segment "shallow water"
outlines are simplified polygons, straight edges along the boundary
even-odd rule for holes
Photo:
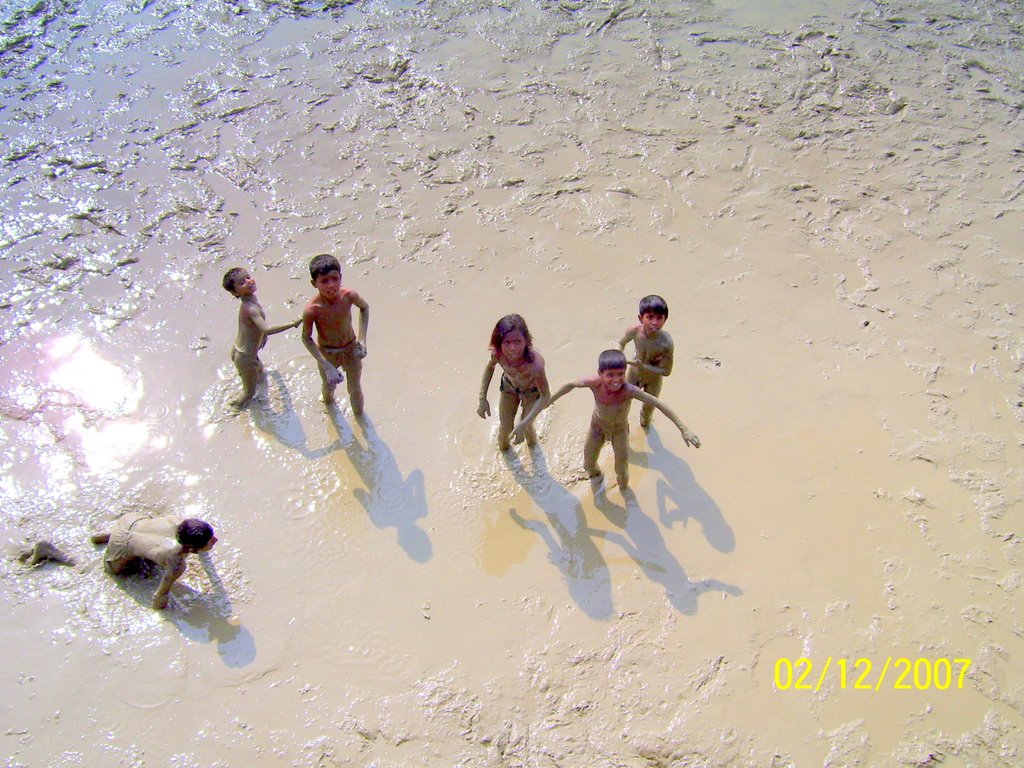
[[[1020,319],[1024,73],[1020,10],[1013,2],[777,3],[551,2],[157,3],[7,3],[0,18],[3,227],[0,237],[0,431],[0,523],[9,546],[46,537],[78,560],[73,568],[0,561],[7,672],[1,675],[4,764],[488,766],[1017,765],[1024,709],[1018,530],[1024,474],[1024,336]],[[575,482],[590,405],[586,393],[570,394],[540,419],[541,448],[497,455],[493,422],[475,416],[475,399],[492,324],[512,310],[526,316],[553,385],[590,373],[651,291],[666,296],[677,357],[662,396],[703,439],[700,451],[688,450],[664,418],[630,436],[633,497]],[[371,303],[365,425],[319,404],[319,378],[295,331],[271,338],[262,356],[270,374],[262,403],[236,416],[226,406],[239,387],[229,355],[237,309],[219,279],[234,264],[252,269],[271,323],[297,316],[310,293],[305,264],[323,250],[343,259],[346,280]],[[87,533],[128,509],[169,509],[209,519],[222,541],[192,566],[162,615],[147,608],[156,579],[110,580]],[[972,659],[961,686],[854,689],[853,662],[868,658],[877,674],[888,659]],[[814,667],[812,690],[781,690],[774,671],[804,656]]]

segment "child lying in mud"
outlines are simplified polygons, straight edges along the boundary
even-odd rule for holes
[[[265,313],[256,298],[256,282],[245,269],[235,267],[224,275],[222,283],[224,288],[240,300],[237,335],[231,354],[231,358],[242,381],[243,393],[230,404],[236,408],[241,408],[248,404],[256,394],[258,384],[265,371],[257,354],[265,346],[267,337],[298,326],[301,320],[273,327],[267,325]]]
[[[565,384],[552,396],[549,405],[575,388],[590,388],[594,395],[595,407],[584,449],[584,468],[589,478],[599,478],[603,474],[596,464],[599,453],[606,439],[611,441],[614,455],[616,476],[619,488],[624,491],[628,486],[628,429],[627,420],[631,403],[634,398],[663,412],[679,430],[686,444],[700,448],[700,439],[684,425],[669,407],[653,396],[625,381],[627,364],[623,352],[616,349],[602,352],[598,361],[598,375]],[[522,440],[540,408],[516,424],[512,434],[513,441],[517,443]]]
[[[143,561],[150,561],[161,567],[164,572],[153,598],[152,607],[161,610],[167,606],[169,592],[173,584],[185,572],[187,555],[209,551],[218,540],[209,524],[201,520],[193,518],[184,519],[176,516],[151,517],[148,513],[130,512],[115,521],[110,531],[94,533],[89,539],[95,544],[106,544],[105,565],[108,571],[116,575],[129,573]]]
[[[477,413],[482,419],[490,416],[490,406],[486,395],[496,366],[503,370],[499,385],[499,412],[498,447],[501,452],[510,448],[509,438],[517,411],[522,410],[531,421],[550,401],[550,393],[542,356],[532,346],[532,339],[524,319],[516,314],[510,314],[500,319],[493,329],[490,341],[490,357],[483,374]],[[534,445],[537,440],[535,431],[530,426],[524,433],[528,445]]]

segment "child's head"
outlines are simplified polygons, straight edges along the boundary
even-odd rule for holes
[[[625,355],[618,349],[609,349],[600,354],[598,362],[598,375],[606,391],[613,392],[619,391],[625,383],[627,362]]]
[[[337,259],[329,254],[319,254],[311,260],[309,267],[311,282],[322,296],[332,297],[336,295],[341,285],[341,266]]]
[[[236,296],[238,295],[237,290],[239,284],[249,277],[248,272],[244,268],[236,267],[227,271],[223,277],[222,284],[225,290]]]
[[[310,276],[312,281],[315,283],[318,277],[334,272],[341,273],[341,267],[339,262],[333,255],[324,253],[314,256],[309,265]]]
[[[510,360],[517,360],[521,357],[531,363],[533,359],[532,346],[532,337],[523,318],[517,314],[510,314],[501,318],[496,324],[492,332],[489,347],[497,353],[501,353]]]
[[[177,528],[177,540],[183,546],[195,551],[206,551],[217,541],[211,526],[204,521],[193,518],[189,518],[182,521]]]
[[[627,367],[626,356],[621,350],[615,349],[610,349],[602,352],[599,357],[598,364],[598,374],[607,370],[620,369],[624,371]]]
[[[664,325],[668,316],[668,306],[664,299],[657,295],[649,295],[640,300],[638,318],[643,326],[645,333],[649,334],[659,331]]]

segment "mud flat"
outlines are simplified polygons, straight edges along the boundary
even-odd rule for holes
[[[349,766],[1018,766],[1024,714],[1021,523],[1024,464],[1023,21],[1012,2],[784,3],[550,2],[156,3],[7,4],[0,22],[0,179],[6,208],[0,240],[0,524],[9,557],[0,559],[0,607],[9,662],[0,680],[4,765]],[[677,363],[661,394],[703,440],[690,450],[662,418],[630,435],[633,496],[575,481],[591,405],[585,392],[568,395],[540,419],[541,447],[500,456],[474,402],[493,322],[513,310],[527,319],[554,386],[589,373],[653,291],[667,298]],[[270,374],[262,403],[236,416],[226,407],[239,385],[228,357],[237,309],[219,279],[230,265],[252,270],[271,323],[297,316],[311,290],[304,265],[320,251],[333,251],[373,310],[364,373],[368,421],[322,408],[315,366],[293,331],[272,338],[262,356]],[[163,614],[147,608],[155,579],[110,580],[87,533],[126,509],[176,509],[212,521],[222,542],[190,567]],[[44,539],[75,563],[28,566],[12,555]]]

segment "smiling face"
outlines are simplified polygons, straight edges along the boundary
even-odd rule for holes
[[[339,294],[342,282],[342,276],[340,271],[331,271],[326,273],[319,275],[311,282],[316,288],[320,296],[330,301],[334,300]]]
[[[513,330],[508,332],[502,337],[501,346],[502,355],[512,364],[517,364],[523,361],[523,355],[527,344],[526,339],[522,332],[517,330]]]
[[[246,271],[243,270],[235,276],[233,286],[233,293],[239,297],[246,297],[254,294],[256,290],[256,283],[253,277]]]
[[[609,368],[599,372],[599,376],[602,387],[607,393],[614,393],[620,391],[625,383],[626,375],[626,368]]]
[[[639,316],[639,319],[644,331],[645,336],[652,336],[662,329],[667,319],[667,316],[650,312],[646,312]]]

